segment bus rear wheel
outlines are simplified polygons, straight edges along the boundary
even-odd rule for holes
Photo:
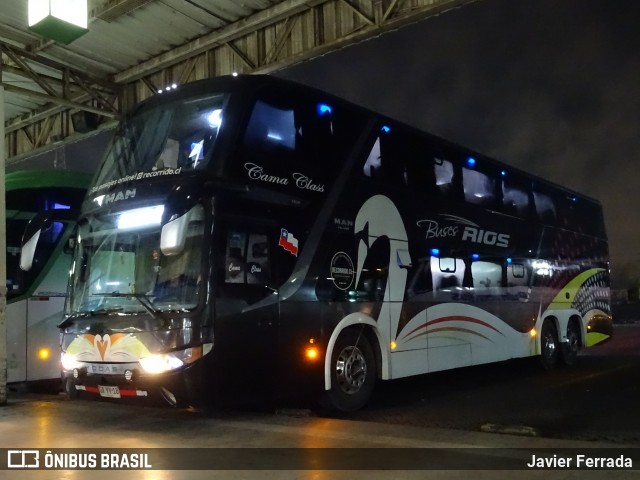
[[[337,340],[333,350],[330,367],[331,371],[331,389],[325,393],[324,406],[335,412],[351,412],[362,408],[369,400],[374,390],[376,375],[376,368],[374,352],[370,342],[364,332],[353,329],[348,329],[341,333]]]
[[[574,319],[569,321],[567,328],[567,342],[562,343],[561,358],[563,363],[568,366],[574,365],[576,363],[577,357],[580,347],[580,332],[578,323]]]
[[[540,358],[543,368],[550,370],[556,366],[559,355],[559,345],[557,331],[555,326],[551,320],[545,320],[542,326],[540,335],[541,349],[541,354]]]

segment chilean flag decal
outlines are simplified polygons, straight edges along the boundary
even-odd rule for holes
[[[282,228],[279,240],[278,245],[282,247],[287,251],[291,253],[297,257],[298,251],[298,240],[292,235],[294,234],[289,233],[286,229]]]

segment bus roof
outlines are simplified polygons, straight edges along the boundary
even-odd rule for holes
[[[5,179],[6,191],[22,189],[32,189],[47,187],[61,187],[87,189],[92,179],[92,174],[81,172],[62,170],[22,170],[14,172],[7,173]]]
[[[381,122],[390,122],[402,128],[433,139],[443,145],[463,150],[469,154],[482,159],[498,167],[504,167],[515,173],[523,175],[530,180],[546,186],[552,189],[593,203],[601,207],[601,202],[595,198],[526,171],[467,147],[443,138],[402,121],[388,116],[328,92],[291,80],[264,74],[247,74],[238,76],[225,75],[196,81],[182,85],[175,90],[150,97],[134,106],[126,115],[134,114],[142,109],[150,108],[168,101],[180,101],[195,95],[211,92],[215,88],[231,93],[239,91],[250,94],[256,92],[265,87],[288,92],[304,92],[325,97],[327,101],[335,102],[343,105],[348,108],[358,110],[374,117],[378,117]]]

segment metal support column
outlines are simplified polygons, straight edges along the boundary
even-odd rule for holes
[[[6,211],[5,184],[5,131],[4,98],[4,88],[0,85],[0,254],[1,258],[0,263],[0,405],[6,404],[7,398],[7,342],[6,319],[6,294],[7,290],[6,283]],[[2,61],[0,57],[0,79],[2,71]]]

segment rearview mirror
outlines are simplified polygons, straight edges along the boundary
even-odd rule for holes
[[[41,233],[51,228],[52,222],[52,214],[44,212],[38,214],[30,220],[25,229],[21,243],[20,264],[20,268],[24,271],[29,271],[32,267],[36,250]]]

